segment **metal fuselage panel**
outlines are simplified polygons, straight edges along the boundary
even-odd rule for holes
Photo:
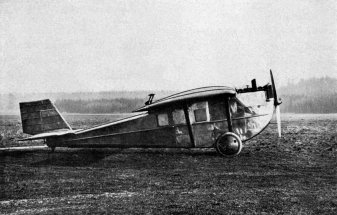
[[[244,141],[253,137],[262,131],[268,124],[271,119],[274,109],[273,100],[268,101],[264,100],[263,104],[255,106],[245,106],[235,97],[231,97],[229,104],[225,105],[224,99],[228,99],[228,96],[200,99],[196,101],[191,101],[180,104],[176,106],[165,107],[140,116],[109,125],[86,130],[60,137],[51,137],[46,139],[49,146],[74,147],[154,147],[181,148],[204,147],[213,147],[215,140],[222,134],[228,131],[228,123],[225,109],[229,108],[231,113],[231,119],[233,132],[237,134]]]
[[[155,114],[149,114],[136,119],[132,119],[125,122],[115,124],[105,127],[92,130],[84,131],[70,135],[54,138],[47,139],[47,144],[53,146],[78,147],[188,147],[188,144],[182,145],[177,143],[174,127],[170,126],[158,127],[156,116]]]

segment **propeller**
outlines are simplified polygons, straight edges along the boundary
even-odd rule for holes
[[[272,90],[274,98],[274,103],[276,114],[277,126],[278,132],[278,136],[281,137],[281,121],[280,112],[280,108],[279,106],[282,102],[277,96],[276,88],[273,76],[272,70],[270,70],[270,73],[272,85]]]

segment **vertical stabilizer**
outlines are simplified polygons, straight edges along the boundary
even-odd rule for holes
[[[71,130],[71,128],[67,122],[62,117],[57,109],[52,102],[48,99],[44,100],[29,102],[24,102],[20,103],[21,120],[22,120],[23,133],[32,134],[32,135],[37,134],[53,131],[61,129],[66,129]]]

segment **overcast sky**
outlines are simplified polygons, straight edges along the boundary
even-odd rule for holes
[[[273,69],[278,85],[284,85],[288,82],[310,77],[331,76],[337,78],[337,3],[333,0],[297,0],[281,1],[259,0],[254,1],[224,0],[213,1],[133,0],[104,1],[88,0],[50,0],[30,1],[0,0],[0,89],[1,93],[12,92],[55,92],[117,90],[178,90],[210,85],[229,85],[239,86],[249,83],[254,76],[261,85],[269,81],[269,68]]]

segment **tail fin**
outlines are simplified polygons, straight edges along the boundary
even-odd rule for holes
[[[24,102],[20,103],[21,120],[22,120],[23,133],[31,134],[31,135],[43,133],[52,131],[60,129],[67,129],[72,130],[69,124],[66,122],[52,102],[48,99],[44,100],[29,102]]]

